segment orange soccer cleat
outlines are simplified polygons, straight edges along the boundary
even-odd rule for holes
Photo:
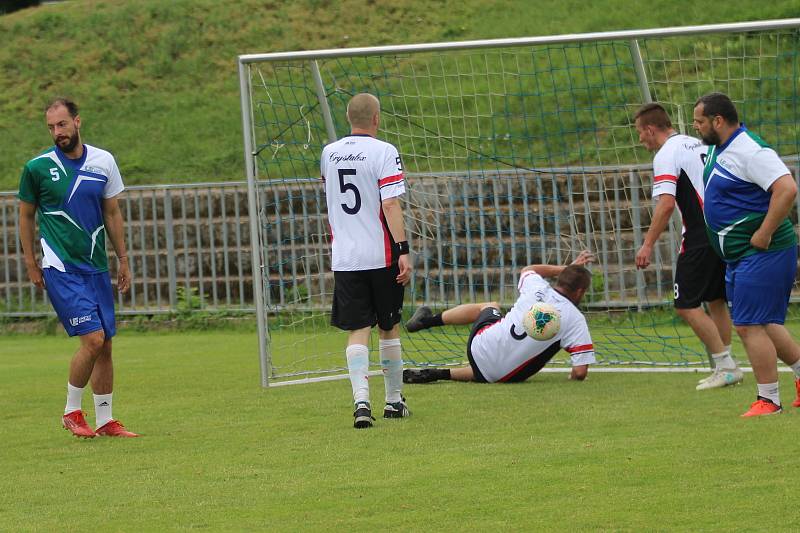
[[[83,410],[75,410],[62,416],[62,421],[63,427],[71,432],[74,436],[84,438],[92,438],[96,436],[96,434],[85,421]]]
[[[139,437],[139,435],[129,431],[118,421],[113,419],[97,429],[96,434],[101,436],[118,437]]]
[[[752,403],[748,411],[741,415],[741,417],[748,417],[778,414],[782,412],[781,407],[766,399],[760,397],[753,403]]]
[[[797,393],[797,398],[793,401],[792,406],[795,407],[800,407],[800,378],[796,378],[795,380],[795,384]]]

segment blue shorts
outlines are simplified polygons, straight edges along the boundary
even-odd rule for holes
[[[113,292],[108,272],[104,272],[88,274],[63,272],[51,267],[43,269],[43,275],[48,296],[57,315],[69,336],[80,336],[100,330],[104,331],[107,340],[116,334]]]
[[[733,325],[742,325],[784,324],[791,292],[794,282],[797,269],[797,247],[793,246],[786,249],[769,252],[760,252],[727,265],[725,278],[727,299],[732,308],[731,313]]]

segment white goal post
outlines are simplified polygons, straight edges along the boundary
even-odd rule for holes
[[[800,141],[799,60],[800,18],[754,22],[523,38],[241,55],[238,59],[252,249],[254,298],[257,314],[262,385],[328,379],[346,372],[343,336],[328,325],[332,280],[324,194],[319,177],[319,155],[324,145],[349,132],[343,109],[352,94],[371,91],[382,101],[381,137],[397,146],[404,163],[408,189],[404,208],[415,260],[414,278],[406,291],[406,312],[423,303],[442,309],[460,302],[490,300],[512,305],[520,267],[536,262],[568,262],[580,249],[590,248],[599,259],[585,304],[599,361],[606,368],[697,369],[708,363],[699,343],[671,312],[672,272],[680,239],[680,225],[674,219],[655,252],[655,263],[646,271],[636,271],[632,261],[651,219],[651,155],[640,148],[631,117],[643,102],[658,101],[668,109],[678,130],[691,134],[692,107],[698,96],[717,89],[731,95],[745,121],[777,150],[797,176]],[[464,328],[440,328],[436,331],[403,336],[404,359],[415,364],[456,364],[464,360]]]

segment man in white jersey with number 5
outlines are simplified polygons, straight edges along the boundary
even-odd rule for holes
[[[335,282],[331,321],[332,325],[349,332],[346,355],[354,402],[354,428],[361,429],[373,426],[368,382],[369,362],[368,344],[372,327],[378,325],[380,358],[385,380],[385,397],[384,418],[403,418],[410,414],[402,394],[402,357],[399,331],[405,286],[409,281],[411,273],[410,254],[399,197],[406,192],[400,157],[394,146],[376,138],[380,122],[380,104],[376,97],[366,92],[354,96],[347,105],[347,119],[351,126],[351,134],[326,146],[321,154],[321,172],[325,187],[332,244],[332,268]]]
[[[519,296],[511,310],[504,317],[500,312],[499,304],[494,302],[463,304],[434,315],[428,306],[419,307],[405,325],[409,333],[445,325],[472,325],[466,348],[469,366],[450,369],[425,368],[404,370],[405,383],[427,383],[439,380],[468,381],[483,383],[511,383],[524,381],[538,372],[563,348],[570,356],[572,367],[570,379],[581,381],[587,376],[589,365],[596,362],[591,338],[585,318],[577,307],[591,283],[591,274],[583,265],[593,261],[593,254],[583,250],[571,265],[561,266],[540,264],[526,267],[521,271],[518,284]],[[560,329],[554,337],[546,341],[536,340],[528,336],[523,328],[523,317],[536,302],[545,302],[557,308],[561,316]],[[545,277],[556,277],[556,284],[552,288]]]
[[[693,112],[694,127],[708,146],[704,170],[705,198],[704,213],[711,244],[726,264],[726,285],[727,299],[731,305],[733,322],[748,355],[757,383],[757,397],[743,417],[771,415],[782,411],[779,393],[777,362],[778,357],[795,372],[797,394],[793,406],[800,407],[800,348],[784,325],[790,296],[797,271],[797,239],[794,227],[789,216],[797,194],[797,186],[790,172],[774,150],[759,137],[740,124],[737,110],[729,97],[721,93],[710,93],[698,99]]]
[[[704,189],[702,181],[704,146],[698,139],[676,132],[665,109],[657,103],[647,103],[636,112],[635,123],[641,144],[650,151],[657,151],[653,161],[654,177],[652,195],[656,202],[650,227],[635,258],[637,268],[643,269],[649,266],[653,249],[660,235],[667,227],[671,215],[677,205],[683,222],[681,243],[674,275],[674,305],[676,312],[691,328],[704,345],[711,359],[713,372],[696,386],[697,390],[712,389],[740,383],[744,375],[730,355],[732,325],[725,297],[725,265],[710,245],[703,216],[703,203]],[[702,309],[702,302],[707,302],[709,315]]]

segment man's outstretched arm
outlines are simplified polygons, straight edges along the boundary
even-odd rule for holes
[[[533,271],[543,277],[557,277],[568,265],[557,265],[533,264],[523,268],[521,272]],[[595,259],[594,254],[587,250],[582,250],[577,257],[570,265],[585,265],[594,261]]]

